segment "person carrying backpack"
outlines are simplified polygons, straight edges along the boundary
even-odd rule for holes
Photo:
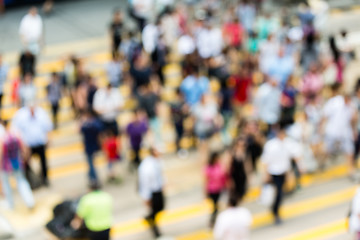
[[[7,121],[4,124],[7,130],[5,135],[3,139],[0,144],[0,177],[3,191],[5,195],[11,209],[14,209],[14,203],[11,186],[9,179],[12,174],[16,179],[17,187],[20,194],[25,203],[29,209],[33,209],[35,205],[34,197],[29,184],[24,175],[24,157],[26,150],[25,146],[19,138],[12,132],[11,132],[7,126]]]

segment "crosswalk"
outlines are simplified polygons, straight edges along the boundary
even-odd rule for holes
[[[341,163],[328,169],[321,173],[303,175],[301,181],[303,190],[285,203],[281,213],[285,221],[294,221],[299,218],[310,219],[314,213],[349,204],[356,188],[344,179],[347,172],[346,165]],[[87,167],[83,153],[83,147],[71,107],[71,100],[67,96],[61,101],[60,122],[60,128],[50,132],[50,144],[47,152],[49,160],[51,181],[61,184],[76,185],[81,193],[85,192],[84,186],[79,186],[83,181],[68,183],[66,179],[74,179],[85,178]],[[159,218],[161,227],[165,229],[173,229],[171,235],[177,240],[212,240],[212,233],[204,224],[211,210],[211,204],[207,201],[199,200],[187,205],[173,207],[163,213]],[[100,84],[107,82],[103,66],[110,58],[109,54],[104,50],[104,40],[94,39],[83,44],[77,43],[72,43],[65,45],[58,45],[53,48],[49,47],[46,51],[45,61],[41,62],[38,68],[39,77],[35,79],[35,84],[39,90],[39,99],[45,99],[45,93],[44,89],[48,82],[47,74],[55,70],[60,70],[62,62],[54,58],[72,48],[84,52],[85,59],[91,67],[91,71],[97,78]],[[26,209],[20,208],[15,213],[5,210],[0,212],[6,216],[17,231],[22,232],[42,227],[51,216],[51,208],[65,197],[68,193],[52,189],[35,192],[39,207],[33,212],[27,212]],[[168,160],[165,170],[168,181],[167,192],[170,198],[175,197],[182,192],[201,191],[201,164],[188,159],[184,160]],[[342,239],[347,232],[345,214],[343,211],[343,215],[335,216],[335,220],[331,218],[320,225],[313,225],[304,229],[294,228],[294,232],[285,234],[278,239]],[[143,240],[148,228],[142,218],[132,216],[115,222],[112,232],[113,239]],[[260,188],[255,186],[250,189],[245,201],[245,205],[254,208],[254,221],[253,225],[254,239],[264,239],[261,232],[273,231],[266,228],[273,220],[267,209],[258,205],[256,201],[260,193]],[[168,93],[166,98],[171,98],[171,89],[177,87],[180,81],[179,75],[181,70],[177,64],[170,64],[166,69]],[[9,95],[11,91],[11,84],[7,83],[5,90],[5,108],[1,110],[4,118],[11,119],[16,109],[12,104]],[[120,114],[118,121],[124,127],[131,118],[131,112],[127,110]],[[106,162],[104,156],[98,155],[96,165],[101,172],[106,172]],[[10,79],[16,77],[16,67],[11,68]],[[124,95],[129,94],[129,89],[124,88],[120,90]],[[42,105],[49,111],[49,107],[44,101]],[[180,230],[179,226],[187,226],[187,230]],[[120,187],[112,189],[113,193],[119,191]],[[339,180],[341,182],[340,187],[336,185]],[[277,239],[277,237],[270,237],[266,239]],[[326,190],[320,191],[323,185]],[[178,176],[179,170],[183,176]]]

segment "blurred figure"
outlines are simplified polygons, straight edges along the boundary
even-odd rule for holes
[[[53,72],[51,76],[51,80],[50,84],[47,87],[47,98],[51,105],[52,114],[53,116],[54,126],[55,130],[58,126],[58,117],[59,103],[61,99],[62,95],[62,85],[60,81],[60,77],[58,73],[54,72]]]
[[[44,5],[43,3],[43,7],[42,9],[45,15],[50,15],[53,11],[54,4],[54,0],[45,0]]]
[[[90,192],[85,195],[81,198],[77,207],[76,214],[74,218],[71,223],[71,226],[75,229],[79,229],[84,223],[89,233],[89,240],[110,240],[110,230],[112,225],[113,217],[113,199],[111,195],[101,190],[100,183],[94,182],[90,184]]]
[[[209,80],[207,77],[203,76],[199,76],[199,69],[196,67],[191,67],[190,69],[190,73],[182,82],[180,86],[180,90],[184,96],[186,104],[190,106],[194,106],[195,104],[199,102],[203,95],[207,93],[209,90],[210,85]]]
[[[19,61],[19,65],[22,78],[24,78],[25,75],[29,73],[34,76],[35,74],[35,69],[36,59],[35,55],[28,50],[25,50],[21,55]]]
[[[40,53],[41,44],[43,43],[43,23],[41,18],[36,7],[31,7],[28,13],[22,19],[20,24],[19,31],[20,39],[23,45],[24,49],[29,50],[32,54],[36,56]]]
[[[239,49],[241,48],[244,35],[244,30],[241,24],[238,19],[239,18],[233,17],[229,19],[229,21],[224,24],[223,29],[224,42],[228,45],[227,46],[233,47]]]
[[[123,25],[123,17],[122,13],[120,9],[116,9],[113,14],[113,18],[109,28],[110,35],[111,41],[112,56],[117,57],[118,57],[119,51],[118,51],[122,41]]]
[[[127,134],[130,140],[130,145],[133,153],[133,157],[132,162],[136,169],[139,165],[140,163],[140,152],[142,144],[144,137],[147,132],[148,128],[148,125],[143,113],[140,109],[136,109],[134,113],[135,115],[135,119],[130,123],[129,124],[126,129]]]
[[[348,165],[349,177],[354,180],[355,168],[353,161],[354,144],[354,136],[356,136],[356,126],[357,110],[351,101],[350,96],[341,94],[341,84],[335,83],[332,88],[332,92],[333,96],[324,104],[322,112],[322,120],[324,135],[324,140],[325,150],[327,157],[337,154],[344,155]],[[325,162],[321,163],[325,165]]]
[[[197,35],[196,43],[199,54],[202,59],[207,59],[211,57],[215,57],[221,54],[223,47],[223,42],[222,33],[220,29],[219,28],[215,28],[213,23],[208,22],[204,22],[204,27],[200,29]]]
[[[4,93],[4,86],[7,80],[9,68],[8,65],[3,62],[3,58],[1,52],[0,54],[0,110],[2,107],[2,101]],[[1,9],[0,11],[1,13]]]
[[[118,89],[113,87],[109,84],[107,87],[99,89],[95,92],[93,106],[95,110],[99,115],[102,122],[106,130],[111,130],[117,136],[119,131],[117,121],[117,116],[122,107],[124,103],[123,99]]]
[[[152,10],[154,2],[153,0],[132,0],[130,1],[129,2],[129,15],[136,21],[138,26],[138,30],[142,31],[144,28],[148,19],[151,17]]]
[[[94,183],[99,181],[94,164],[94,159],[96,152],[100,150],[99,139],[100,139],[100,135],[104,128],[102,124],[99,120],[95,118],[94,114],[88,110],[82,114],[82,117],[80,125],[80,131],[83,137],[83,141],[85,148],[85,152],[87,160],[88,166],[88,176],[90,184]]]
[[[24,77],[24,79],[22,83],[20,85],[19,89],[20,105],[23,106],[27,105],[27,104],[35,101],[36,99],[37,90],[36,87],[33,82],[33,75],[32,77],[31,73],[27,73]]]
[[[25,144],[30,148],[30,154],[29,159],[33,155],[38,155],[40,159],[41,163],[42,179],[44,185],[47,186],[49,185],[48,174],[48,166],[47,162],[46,151],[48,144],[48,133],[52,130],[53,126],[51,120],[48,115],[46,111],[32,102],[27,104],[27,106],[23,107],[16,112],[13,118],[12,124],[14,128],[18,131]]]
[[[239,1],[240,3],[237,7],[236,12],[237,10],[238,17],[244,26],[244,27],[248,33],[253,29],[256,17],[256,9],[254,5],[248,0],[242,0],[244,1]]]
[[[112,59],[107,65],[106,68],[108,79],[112,87],[119,87],[122,82],[123,74],[123,64],[120,60],[120,58],[118,54],[113,54]]]
[[[320,75],[319,67],[317,63],[313,62],[314,63],[310,64],[308,72],[306,72],[302,79],[300,83],[300,90],[304,96],[307,103],[309,102],[310,97],[314,96],[317,97],[319,96],[323,88],[324,84],[324,82],[321,73]]]
[[[138,170],[139,184],[139,193],[149,211],[149,215],[145,219],[149,224],[154,235],[157,238],[161,236],[161,234],[158,228],[156,221],[157,214],[163,210],[165,206],[165,201],[163,193],[163,189],[164,181],[161,164],[160,165],[159,153],[153,147],[150,151],[150,155],[143,159],[140,165]]]
[[[187,116],[189,113],[189,108],[186,104],[184,100],[184,98],[179,88],[176,91],[176,97],[175,101],[171,104],[171,114],[173,122],[175,127],[176,133],[176,143],[177,151],[181,151],[181,140],[183,136],[184,132],[184,121]]]
[[[249,172],[249,163],[247,158],[246,145],[246,138],[240,137],[234,141],[234,145],[231,153],[232,157],[229,174],[230,186],[230,192],[234,198],[235,197],[240,200],[245,196],[247,189],[248,182],[247,177],[247,172]]]
[[[221,194],[225,189],[226,181],[226,173],[220,162],[220,157],[219,153],[212,153],[208,161],[208,163],[205,169],[205,183],[206,193],[207,197],[211,200],[213,205],[213,209],[210,220],[210,225],[211,229],[214,226],[216,219],[218,211],[218,202],[220,198]]]
[[[118,161],[121,160],[120,149],[121,144],[120,142],[120,138],[117,138],[112,131],[106,131],[105,134],[103,141],[103,150],[106,156],[108,163],[108,179],[107,177],[108,182],[113,183],[117,183],[121,181],[121,179],[117,178],[115,174],[114,164]]]
[[[294,56],[289,56],[285,55],[285,48],[281,47],[278,52],[277,56],[274,57],[268,69],[268,72],[265,72],[269,77],[270,78],[278,83],[280,87],[284,87],[291,76],[292,75],[295,68],[295,63],[293,57]]]
[[[10,183],[9,179],[12,174],[16,179],[16,184],[19,192],[22,198],[29,209],[32,209],[35,205],[35,201],[30,186],[28,182],[24,176],[24,162],[27,157],[27,149],[19,137],[16,136],[10,129],[7,122],[3,122],[6,128],[6,132],[2,139],[1,144],[0,152],[1,156],[0,161],[0,172],[2,187],[3,191],[11,209],[14,209],[14,202]]]
[[[238,207],[239,198],[236,196],[230,195],[227,209],[220,213],[217,219],[214,229],[214,234],[215,240],[250,240],[250,229],[253,219],[251,214],[249,210],[244,207]]]
[[[360,188],[358,188],[352,200],[351,205],[349,220],[349,228],[352,234],[353,233],[354,234],[354,238],[352,239],[359,240],[360,240]]]
[[[294,146],[293,141],[286,136],[285,129],[284,125],[280,124],[276,137],[266,142],[261,158],[262,161],[265,166],[267,176],[266,177],[266,182],[270,182],[274,184],[276,189],[276,195],[275,200],[272,207],[272,212],[275,219],[275,224],[278,225],[282,223],[279,213],[279,210],[282,202],[283,194],[283,185],[284,187],[286,173],[291,169],[291,162],[293,158],[298,163],[299,163],[298,159],[299,153]]]
[[[150,79],[152,72],[149,62],[147,58],[144,53],[141,53],[135,60],[133,64],[131,64],[130,69],[130,73],[133,80],[133,88],[135,94],[136,92],[136,95],[139,88],[139,87],[148,85],[150,83]]]

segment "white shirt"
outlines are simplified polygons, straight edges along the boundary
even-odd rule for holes
[[[47,135],[52,129],[52,124],[51,120],[45,110],[37,106],[34,111],[34,116],[31,116],[30,108],[24,107],[17,111],[13,119],[12,126],[20,135],[23,140],[28,146],[33,147],[46,144],[47,142]]]
[[[97,90],[94,96],[94,109],[101,114],[101,118],[106,121],[112,121],[116,119],[119,109],[119,108],[123,106],[124,102],[122,97],[118,89],[112,87],[109,91],[106,87],[101,89]]]
[[[358,188],[352,201],[351,208],[351,213],[349,221],[349,226],[351,231],[356,233],[359,232],[360,232],[360,196],[360,188]]]
[[[180,37],[178,41],[178,52],[182,55],[186,55],[190,54],[194,52],[196,47],[195,48],[195,43],[193,38],[191,36],[187,35],[184,35]]]
[[[117,61],[112,61],[108,63],[106,67],[108,78],[110,83],[114,85],[114,86],[118,86],[120,83],[120,82],[122,75],[122,63]]]
[[[214,229],[214,236],[216,240],[250,240],[250,228],[252,221],[252,216],[249,210],[243,207],[234,207],[226,210],[219,214]]]
[[[222,51],[223,43],[222,34],[221,30],[217,28],[209,29],[204,28],[199,31],[197,38],[197,46],[199,53],[202,58],[206,58],[213,57],[220,55]]]
[[[344,139],[348,139],[353,140],[353,134],[352,129],[351,122],[356,110],[355,106],[351,104],[346,105],[345,100],[343,96],[335,96],[327,101],[324,106],[323,111],[323,116],[326,120],[325,131],[325,135],[332,138]]]
[[[141,197],[145,200],[150,200],[152,196],[152,193],[158,192],[162,190],[164,182],[162,172],[162,168],[160,162],[160,160],[152,156],[148,156],[143,160],[139,166],[138,172],[139,178],[139,193]]]
[[[159,35],[159,31],[158,27],[152,24],[149,24],[145,26],[142,33],[142,41],[144,49],[147,53],[151,53],[155,50],[157,43]]]
[[[281,93],[280,89],[271,85],[268,83],[263,83],[259,88],[256,94],[255,105],[256,105],[257,113],[259,118],[266,123],[270,124],[274,124],[279,121],[281,110],[280,101]]]
[[[267,165],[267,170],[270,175],[281,175],[286,173],[290,169],[291,165],[291,158],[298,158],[300,154],[299,145],[295,141],[291,139],[286,137],[285,139],[281,140],[278,138],[274,138],[270,140],[265,144],[263,153],[261,157],[262,162]]]
[[[34,42],[38,42],[40,39],[42,35],[43,27],[42,18],[38,15],[34,16],[30,14],[26,14],[22,19],[20,24],[19,33],[24,39],[25,41],[29,43]]]

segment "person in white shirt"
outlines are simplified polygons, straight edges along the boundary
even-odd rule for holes
[[[4,86],[8,76],[9,68],[7,64],[3,63],[2,59],[2,55],[0,52],[0,109],[2,106],[2,101],[4,89]]]
[[[149,214],[146,218],[146,220],[150,225],[154,235],[157,238],[161,236],[160,232],[156,223],[156,217],[158,213],[164,209],[165,202],[164,200],[163,191],[164,181],[163,176],[162,169],[159,158],[159,153],[154,148],[150,148],[150,155],[144,159],[142,161],[138,168],[139,188],[139,194],[144,201],[149,210]]]
[[[20,134],[20,136],[24,142],[31,150],[31,155],[37,154],[40,158],[42,171],[43,184],[48,187],[48,169],[47,164],[46,151],[48,140],[48,133],[53,129],[53,125],[51,120],[46,111],[40,107],[36,106],[34,102],[30,102],[24,107],[18,110],[15,114],[12,121],[12,128]]]
[[[322,115],[322,123],[324,135],[324,141],[326,153],[326,158],[324,161],[331,155],[335,153],[337,154],[339,153],[345,155],[348,164],[349,170],[349,177],[352,178],[354,177],[355,169],[352,156],[354,151],[354,136],[356,135],[357,111],[356,107],[351,101],[350,96],[344,96],[340,94],[341,88],[340,84],[337,83],[332,86],[333,97],[328,100],[325,104],[323,108]]]
[[[300,154],[299,150],[296,143],[291,139],[286,136],[285,127],[283,124],[280,124],[276,137],[267,141],[264,147],[263,153],[261,157],[262,162],[265,166],[267,176],[266,179],[267,182],[271,182],[275,185],[276,191],[276,195],[274,203],[272,207],[272,212],[274,216],[275,220],[275,224],[281,224],[281,220],[279,214],[279,210],[282,200],[283,193],[282,189],[285,182],[285,178],[286,174],[291,168],[291,161],[294,160],[298,165],[299,163],[298,158]]]
[[[40,46],[42,41],[43,33],[43,23],[41,18],[38,14],[38,11],[36,7],[31,7],[28,13],[22,18],[19,29],[19,33],[20,37],[25,49],[27,49],[35,55],[39,54],[40,50]]]
[[[215,224],[213,233],[216,240],[250,240],[250,228],[253,220],[251,214],[249,210],[243,207],[238,207],[238,198],[235,196],[230,196],[229,203],[229,207],[218,216]]]
[[[122,107],[124,103],[124,101],[118,89],[111,86],[109,83],[108,86],[104,88],[97,90],[94,96],[94,100],[93,105],[94,109],[100,116],[100,118],[104,124],[105,130],[109,130],[113,132],[117,137],[118,133],[118,125],[116,120],[118,113]]]
[[[123,65],[119,58],[119,56],[115,54],[113,54],[112,59],[106,66],[107,75],[110,83],[112,86],[113,87],[119,87],[121,83],[123,71]]]
[[[215,57],[221,54],[223,47],[223,38],[221,30],[218,28],[214,28],[211,23],[207,22],[206,22],[204,28],[200,29],[200,30],[197,36],[197,40],[196,42],[198,51],[201,58],[206,59],[210,58],[211,57]]]
[[[356,192],[352,201],[349,219],[349,228],[351,232],[355,235],[354,239],[359,240],[360,240],[360,188],[358,188]]]

